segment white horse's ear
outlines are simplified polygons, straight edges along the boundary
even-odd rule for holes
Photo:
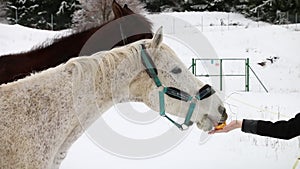
[[[151,46],[152,48],[156,48],[159,47],[163,40],[163,27],[161,26],[157,31],[154,36],[152,40]]]

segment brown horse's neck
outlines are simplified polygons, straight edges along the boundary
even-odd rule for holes
[[[0,84],[11,82],[19,79],[23,78],[33,72],[41,71],[51,67],[54,67],[69,60],[71,58],[84,55],[90,55],[97,52],[105,50],[109,50],[116,46],[120,46],[128,44],[141,39],[152,38],[152,34],[151,32],[152,26],[150,22],[145,18],[139,15],[136,19],[131,21],[141,22],[141,27],[132,28],[130,23],[126,22],[122,25],[117,21],[111,21],[100,26],[94,27],[84,31],[77,33],[55,40],[51,45],[44,47],[37,48],[34,50],[28,52],[17,54],[6,55],[0,57]],[[137,29],[136,31],[138,35],[135,35],[131,37],[126,37],[126,41],[122,39],[121,29],[123,26],[126,30],[130,30],[134,32],[134,29]],[[141,28],[145,30],[137,30]],[[142,34],[139,32],[146,32]]]
[[[52,67],[54,67],[69,60],[70,58],[77,57],[81,49],[85,42],[98,28],[92,28],[92,29],[82,32],[78,34],[74,34],[54,41],[51,45],[44,47],[37,48],[31,51],[17,54],[13,54],[5,55],[0,57],[0,66],[1,64],[0,73],[0,84],[11,82],[19,79],[23,78],[33,72],[38,72],[46,69]]]

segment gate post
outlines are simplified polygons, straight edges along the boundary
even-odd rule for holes
[[[250,85],[249,87],[250,81],[249,66],[249,58],[247,58],[246,61],[246,66],[245,64],[246,68],[246,77],[245,75],[246,79],[246,82],[245,87],[247,92],[251,91],[250,90]]]
[[[192,58],[192,74],[195,75],[196,65],[195,64],[195,60],[196,59]]]
[[[223,71],[222,73],[223,67],[222,69],[223,65],[223,61],[224,60],[220,59],[220,91],[222,91],[223,86],[222,82],[223,76]]]

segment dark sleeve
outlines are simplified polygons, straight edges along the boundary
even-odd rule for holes
[[[274,123],[267,121],[257,120],[259,121],[253,120],[244,120],[243,123],[242,127],[242,131],[259,135],[283,139],[290,139],[300,135],[300,113],[298,113],[295,117],[287,121],[278,121]]]
[[[255,120],[250,120],[244,119],[242,125],[242,131],[248,133],[256,134],[257,132],[257,122],[259,121]]]

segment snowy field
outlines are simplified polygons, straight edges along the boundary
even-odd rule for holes
[[[166,35],[165,42],[171,46],[186,65],[190,67],[192,58],[202,57],[235,58],[249,58],[251,66],[269,91],[267,94],[252,73],[250,73],[250,92],[243,92],[244,79],[233,77],[229,77],[224,80],[224,90],[218,94],[224,97],[227,109],[230,116],[228,120],[248,118],[269,120],[288,119],[294,116],[300,109],[299,105],[300,91],[300,34],[300,25],[291,25],[277,26],[251,21],[238,14],[219,13],[215,12],[210,13],[187,12],[189,13],[172,13],[148,16],[154,23],[155,30],[162,24]],[[221,134],[205,137],[204,133],[193,127],[187,137],[175,147],[166,153],[152,158],[136,160],[123,158],[113,155],[96,146],[86,134],[80,137],[72,146],[67,157],[61,165],[61,169],[80,169],[84,168],[91,169],[101,168],[144,169],[160,168],[211,169],[219,168],[228,169],[251,169],[256,168],[291,169],[300,153],[300,139],[296,138],[286,141],[247,134],[237,130],[226,134]],[[17,25],[11,26],[0,24],[0,54],[14,53],[28,50],[34,46],[43,43],[46,39],[66,33],[65,31],[57,32],[35,30]],[[159,119],[149,125],[154,128],[130,123],[120,116],[114,107],[105,113],[103,119],[117,132],[124,136],[141,139],[154,137],[160,132],[160,124],[167,125],[166,128],[173,127],[164,119]],[[241,64],[228,64],[224,66],[224,71],[231,73],[242,71]],[[265,67],[256,64],[272,57],[279,57],[272,65],[268,61]],[[147,110],[145,106],[135,103],[133,108]],[[193,37],[204,37],[199,44]],[[193,52],[187,45],[192,42],[195,50]],[[199,78],[204,81],[211,82],[213,79]],[[189,42],[179,40],[175,37],[181,37]],[[206,47],[203,41],[207,41],[211,44]],[[181,19],[185,21],[183,25],[178,25]],[[164,21],[164,16],[173,17]],[[217,90],[220,84],[213,83]],[[216,52],[205,51],[213,48]],[[112,141],[122,145],[117,139]],[[199,136],[207,138],[205,142]],[[198,49],[204,53],[197,53]],[[218,66],[216,63],[210,66]]]

